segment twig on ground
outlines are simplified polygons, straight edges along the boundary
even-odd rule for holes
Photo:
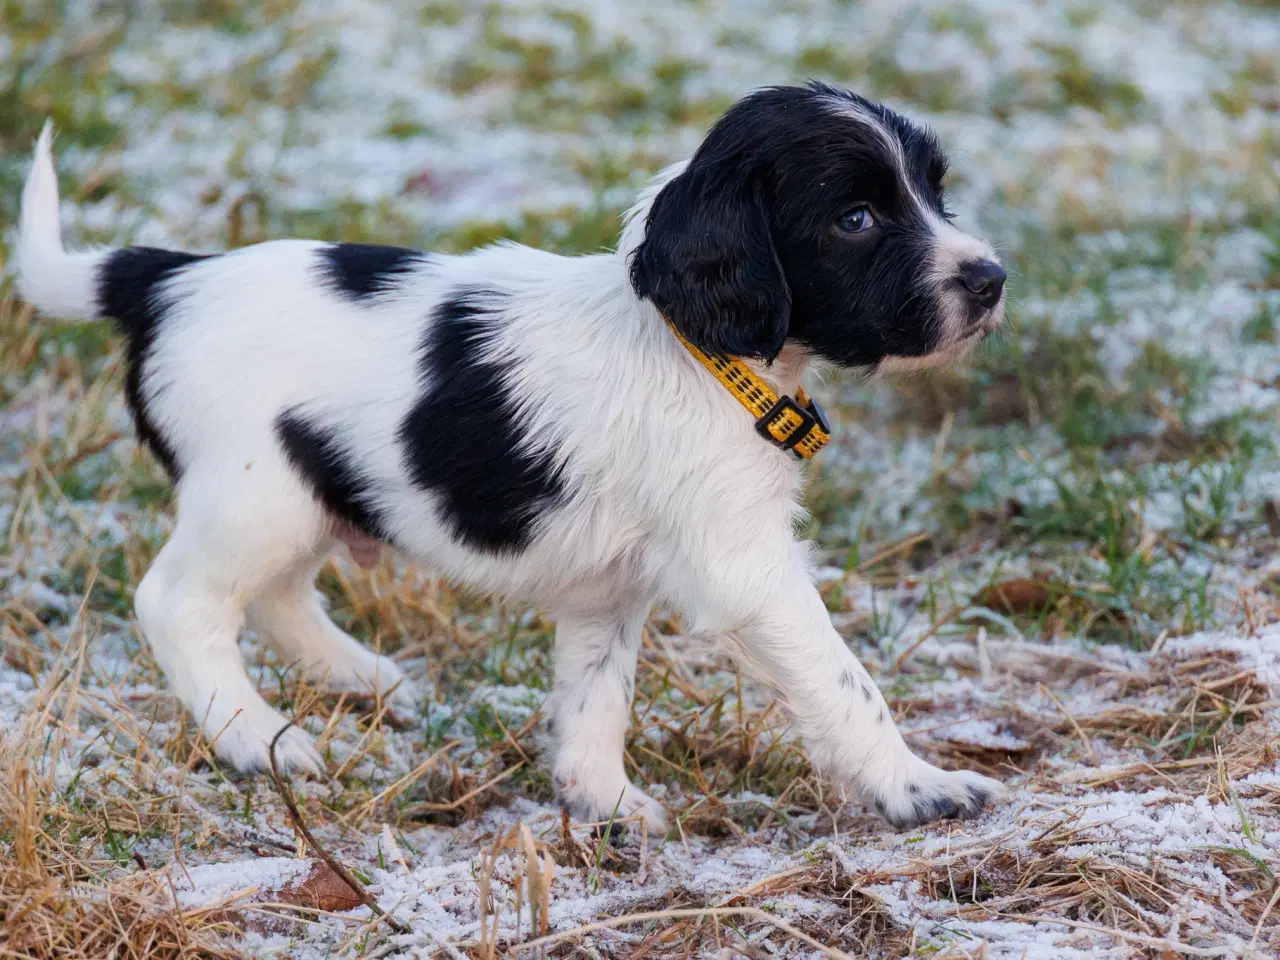
[[[292,718],[273,737],[269,749],[270,771],[276,790],[285,806],[290,819],[307,844],[375,915],[385,920],[392,929],[401,934],[411,933],[410,929],[385,912],[373,899],[355,877],[315,839],[303,819],[289,787],[279,773],[276,758],[276,747],[279,739],[295,724],[296,718]]]
[[[513,953],[534,949],[599,930],[610,929],[635,923],[653,920],[696,919],[742,916],[770,924],[788,935],[809,945],[834,960],[851,960],[850,955],[836,948],[822,944],[793,926],[761,909],[753,907],[721,907],[717,908],[696,908],[650,911],[600,921],[514,945],[509,948]]]
[[[1060,917],[1000,913],[1001,918],[1030,922],[1064,926],[1096,932],[1121,940],[1177,954],[1200,957],[1232,957],[1239,956],[1236,948],[1227,946],[1219,947],[1196,947],[1164,938],[1160,938],[1131,933],[1121,930],[1072,920]]]

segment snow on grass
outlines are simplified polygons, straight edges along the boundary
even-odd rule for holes
[[[195,865],[187,868],[175,877],[174,886],[177,902],[185,907],[216,905],[234,901],[248,892],[255,892],[266,898],[283,887],[305,875],[310,865],[307,860],[287,857],[262,857],[247,861],[236,861]]]
[[[266,905],[308,862],[269,783],[223,771],[172,699],[129,619],[132,591],[170,526],[167,482],[134,442],[122,402],[118,349],[105,324],[57,329],[6,297],[0,307],[0,914],[21,920],[7,936],[35,955],[56,955],[54,928],[124,938],[110,916],[139,917],[127,937],[177,938],[171,956],[228,943],[254,956],[479,955],[482,925],[497,922],[502,949],[533,937],[523,848],[510,845],[520,822],[554,863],[545,929],[606,956],[816,955],[777,922],[851,955],[1061,957],[1151,955],[1275,956],[1280,949],[1280,753],[1279,461],[1274,427],[1280,398],[1280,68],[1280,18],[1268,3],[795,2],[508,0],[489,4],[303,1],[68,7],[54,25],[38,1],[7,11],[0,76],[0,216],[12,216],[30,138],[53,113],[72,235],[210,249],[288,234],[462,248],[503,236],[574,253],[612,244],[620,211],[649,173],[689,152],[724,106],[755,85],[817,76],[881,97],[936,127],[953,156],[952,202],[963,223],[994,238],[1011,270],[1010,328],[963,370],[884,383],[834,375],[818,389],[837,417],[837,439],[816,466],[810,497],[823,593],[839,627],[874,671],[913,747],[944,766],[977,768],[1009,783],[1010,798],[977,821],[896,834],[811,771],[778,703],[658,611],[641,661],[628,771],[669,807],[676,825],[669,837],[602,845],[588,825],[563,825],[545,768],[536,712],[548,684],[551,625],[534,612],[471,597],[398,560],[368,574],[335,561],[321,581],[339,623],[394,656],[427,692],[420,714],[400,717],[311,691],[249,636],[243,646],[259,687],[321,739],[331,779],[294,786],[307,822],[412,933],[396,935],[362,909],[338,916]],[[777,920],[676,917],[574,935],[575,928],[643,911],[754,908]],[[981,588],[1017,579],[1043,584],[1049,600],[1024,610],[981,606]],[[55,886],[70,899],[5,914]]]

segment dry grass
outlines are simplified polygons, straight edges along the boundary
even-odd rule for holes
[[[1273,389],[1277,338],[1274,131],[1260,133],[1275,97],[1275,70],[1214,31],[1239,8],[1207,4],[1044,8],[1039,63],[1007,68],[1020,20],[962,5],[932,5],[870,42],[808,44],[793,64],[778,61],[769,23],[715,21],[724,4],[680,5],[678,17],[744,77],[820,76],[935,110],[945,142],[987,131],[957,158],[954,197],[1000,239],[1015,299],[1010,333],[971,367],[879,386],[838,379],[825,392],[842,431],[810,485],[826,600],[838,626],[877,677],[914,749],[943,766],[975,768],[1008,782],[1012,796],[980,820],[896,835],[813,772],[781,706],[659,611],[646,629],[626,767],[674,816],[670,837],[646,838],[640,824],[573,824],[554,803],[538,712],[549,678],[552,625],[536,612],[475,597],[398,560],[364,572],[336,559],[320,583],[341,626],[396,659],[428,693],[418,715],[309,688],[249,636],[243,648],[262,693],[317,737],[328,778],[291,786],[308,845],[271,784],[221,768],[195,724],[175,704],[131,620],[132,592],[171,526],[168,481],[135,442],[121,402],[120,348],[106,324],[60,327],[36,319],[0,281],[0,957],[313,956],[756,958],[837,957],[1280,956],[1280,728],[1276,724],[1279,509],[1263,481],[1277,469],[1272,408],[1238,409],[1223,400]],[[534,37],[499,2],[485,5],[472,36],[414,79],[433,99],[478,92],[439,122],[371,75],[390,66],[360,57],[358,84],[306,1],[176,4],[168,29],[196,27],[220,75],[179,34],[158,50],[155,5],[105,4],[105,23],[52,23],[40,3],[20,0],[1,14],[14,57],[0,68],[0,212],[13,210],[26,142],[50,112],[60,123],[59,158],[84,241],[118,241],[144,221],[201,250],[284,234],[462,249],[503,235],[570,253],[598,249],[616,236],[616,203],[724,105],[719,68],[655,45],[649,26],[615,38],[587,12],[543,9],[548,33]],[[1124,74],[1087,58],[1084,40],[1123,21],[1226,72],[1196,107],[1220,111],[1212,142],[1193,144]],[[520,212],[515,194],[449,170],[434,138],[452,127],[482,177],[494,129],[536,148],[521,163],[532,196],[567,172],[593,206]],[[329,133],[336,129],[360,158],[435,157],[376,202],[354,201]],[[990,86],[898,59],[897,41],[977,51]],[[440,37],[473,14],[454,2],[401,6],[396,32]],[[446,224],[432,219],[451,191],[492,201],[492,220]],[[332,853],[389,917],[359,907],[337,874],[310,874],[316,846]],[[272,124],[259,109],[293,116],[274,170],[247,161]],[[224,169],[210,169],[180,141],[212,132],[234,147]],[[137,86],[114,63],[118,50],[155,66],[154,79]],[[1130,130],[1164,144],[1154,188],[1151,157],[1124,148]],[[862,17],[860,5],[813,3],[799,19]],[[1060,148],[1015,139],[1027,122],[1064,133]],[[1182,194],[1213,206],[1213,216],[1168,206]],[[1240,325],[1227,316],[1245,298],[1255,313]],[[1225,342],[1249,362],[1232,365],[1214,348]],[[171,215],[198,194],[190,223]],[[357,129],[380,109],[383,132]]]
[[[476,935],[433,947],[448,956],[573,956],[577,944],[594,943],[608,954],[658,958],[710,955],[724,948],[764,957],[764,943],[804,942],[830,957],[914,955],[923,946],[884,893],[907,884],[917,902],[932,903],[954,922],[1058,923],[1066,943],[1119,943],[1156,954],[1234,956],[1230,949],[1186,942],[1166,922],[1195,902],[1260,957],[1280,943],[1274,912],[1277,862],[1252,843],[1213,846],[1144,863],[1108,850],[1087,813],[1111,794],[1161,788],[1142,804],[1171,807],[1201,799],[1238,808],[1249,840],[1276,828],[1274,815],[1249,825],[1245,810],[1275,809],[1278,792],[1266,781],[1244,785],[1251,774],[1276,768],[1274,733],[1255,718],[1270,705],[1256,676],[1235,654],[1145,655],[1141,669],[1122,668],[1013,642],[992,651],[1008,689],[988,715],[1028,744],[1027,749],[984,749],[943,739],[946,720],[926,737],[935,759],[966,763],[1018,781],[1021,817],[977,828],[935,824],[921,834],[937,842],[920,855],[891,844],[871,866],[863,843],[812,847],[814,835],[866,836],[875,821],[849,812],[808,769],[774,706],[736,697],[740,681],[708,694],[705,674],[717,661],[676,654],[668,622],[651,623],[629,760],[639,778],[680,784],[676,837],[710,837],[723,849],[757,846],[765,836],[802,854],[791,864],[710,899],[668,874],[641,837],[619,846],[560,816],[553,824],[502,824],[513,776],[538,758],[530,722],[474,756],[466,774],[429,781],[458,745],[448,743],[378,791],[349,777],[337,795],[308,790],[301,815],[366,878],[377,868],[361,840],[391,822],[402,835],[426,816],[447,809],[456,823],[490,818],[462,842],[475,864]],[[13,857],[0,874],[1,947],[14,956],[239,956],[245,933],[339,923],[346,948],[389,941],[376,920],[313,917],[245,891],[193,908],[179,905],[175,891],[188,861],[277,855],[286,847],[283,810],[273,797],[262,803],[277,829],[265,837],[231,822],[208,789],[219,778],[204,746],[185,724],[174,745],[149,750],[135,714],[96,700],[86,673],[89,637],[80,630],[76,647],[39,671],[46,679],[20,729],[3,736],[0,758],[7,775],[0,790],[0,834]],[[336,769],[350,771],[377,753],[386,709],[330,702],[294,685],[292,700],[334,732],[347,720],[351,751]],[[549,929],[557,901],[582,885],[655,893],[615,916]],[[1109,686],[1106,706],[1065,717],[1062,697],[1030,698],[1065,677]],[[915,698],[896,700],[900,715],[918,730],[956,715],[953,703]],[[150,836],[174,854],[161,867],[124,851],[121,838]],[[88,740],[111,745],[106,755],[74,774],[50,761],[79,754]],[[827,905],[821,917],[778,915],[779,905],[797,897]],[[1198,859],[1216,864],[1226,885],[1213,896],[1190,865]],[[412,856],[397,847],[386,870],[416,877]],[[688,709],[671,712],[662,697],[681,683],[690,695]],[[970,956],[972,946],[931,942],[936,956]],[[747,786],[770,793],[748,810],[734,800]],[[433,799],[392,806],[395,797],[416,791]],[[434,936],[415,923],[411,940]],[[1062,759],[1079,761],[1064,774]]]
[[[68,672],[41,693],[42,704],[26,716],[20,731],[7,731],[0,739],[0,834],[10,858],[0,864],[0,955],[28,958],[227,958],[244,956],[224,938],[235,927],[210,909],[179,909],[168,889],[169,871],[151,871],[139,856],[137,872],[127,872],[95,855],[108,838],[170,825],[162,804],[139,802],[115,791],[94,792],[95,811],[66,807],[66,790],[56,787],[57,772],[46,762],[79,738],[74,719],[78,713],[79,674]]]
[[[204,909],[185,911],[173,909],[165,890],[156,887],[154,878],[122,878],[103,884],[74,879],[74,867],[64,876],[50,876],[43,870],[31,874],[19,868],[4,865],[0,867],[0,921],[5,925],[0,935],[0,948],[5,956],[28,958],[105,957],[138,960],[142,958],[237,958],[245,955],[218,935],[230,931],[231,923],[210,919],[217,912]]]

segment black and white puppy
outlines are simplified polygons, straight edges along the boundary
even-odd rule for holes
[[[742,357],[780,393],[793,393],[811,361],[883,371],[916,368],[957,358],[1002,321],[1004,274],[988,244],[952,226],[941,187],[946,161],[934,137],[895,112],[847,92],[818,85],[761,89],[730,108],[690,160],[663,173],[629,213],[617,252],[570,258],[506,243],[451,257],[388,247],[281,240],[208,257],[141,247],[89,252],[64,252],[49,129],[41,135],[24,195],[18,249],[21,293],[44,314],[73,318],[113,317],[128,341],[127,397],[140,435],[176,480],[177,525],[135,594],[138,623],[180,701],[200,720],[222,760],[245,772],[268,766],[268,744],[284,722],[247,677],[236,639],[246,623],[309,678],[337,689],[387,691],[413,702],[400,670],[336,628],[312,584],[325,557],[344,539],[362,554],[382,542],[472,588],[537,603],[556,619],[555,682],[548,704],[555,742],[554,783],[577,818],[641,815],[661,831],[664,811],[626,778],[623,752],[642,626],[655,601],[679,609],[692,636],[726,637],[738,657],[786,698],[815,765],[901,827],[975,813],[1002,788],[979,774],[938,770],[909,752],[877,687],[833,627],[810,574],[808,547],[794,538],[802,476],[798,459],[761,438],[747,412],[674,336],[667,321],[707,354]],[[306,732],[292,728],[276,750],[285,770],[316,773],[322,764]]]

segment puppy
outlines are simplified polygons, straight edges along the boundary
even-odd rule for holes
[[[627,779],[622,760],[642,626],[655,601],[681,611],[690,635],[726,639],[739,658],[784,697],[816,766],[860,795],[896,827],[974,814],[1002,790],[995,780],[933,767],[909,752],[877,687],[833,627],[809,572],[807,546],[795,540],[803,462],[828,436],[820,411],[801,392],[800,379],[812,362],[891,372],[956,359],[1001,323],[1005,274],[988,244],[953,227],[942,195],[946,158],[932,135],[888,108],[826,85],[766,88],[743,98],[716,123],[692,158],[665,171],[629,212],[617,251],[569,258],[505,242],[456,257],[381,246],[282,240],[209,256],[138,247],[110,251],[64,252],[49,128],[41,134],[24,194],[18,248],[21,293],[49,316],[115,319],[127,342],[126,396],[139,434],[176,481],[176,528],[136,590],[136,619],[175,694],[200,722],[222,760],[246,773],[268,767],[268,744],[286,720],[264,701],[247,675],[236,642],[246,624],[308,678],[338,690],[376,691],[413,703],[400,669],[350,638],[329,620],[312,582],[326,557],[344,539],[364,557],[384,543],[464,585],[539,605],[556,619],[554,688],[548,699],[557,791],[575,817],[641,816],[661,832],[665,812]],[[316,774],[322,763],[306,732],[292,727],[276,748],[284,770]]]

